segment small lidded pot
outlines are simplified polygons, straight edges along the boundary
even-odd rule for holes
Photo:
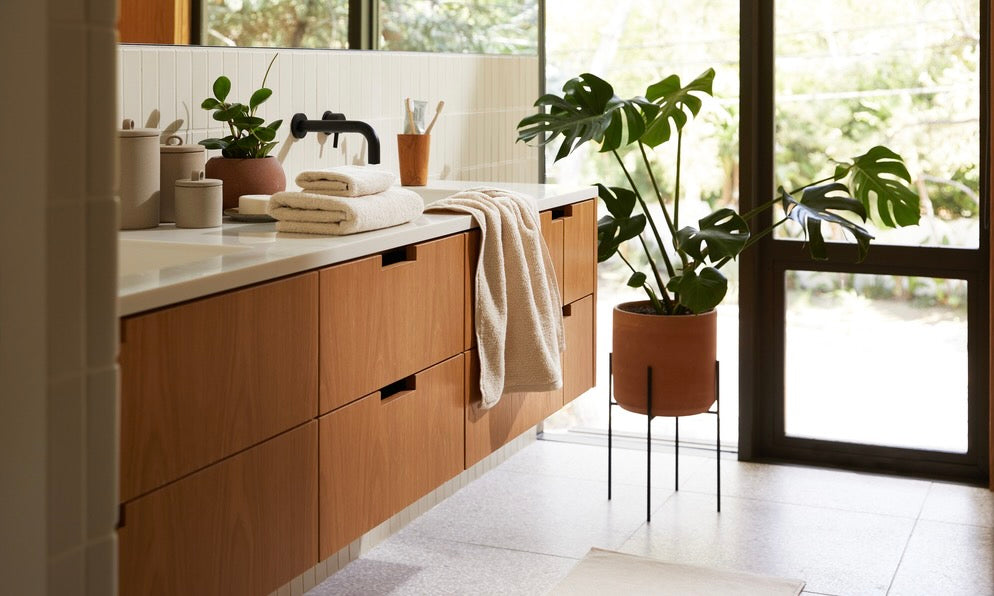
[[[182,138],[178,135],[171,135],[166,139],[165,144],[160,145],[160,222],[175,222],[174,199],[174,186],[176,181],[187,178],[192,171],[204,169],[206,160],[206,148],[196,144],[184,144]]]
[[[175,181],[175,222],[177,227],[184,228],[208,228],[221,226],[223,197],[221,180],[204,178],[204,170],[193,170],[189,178]]]

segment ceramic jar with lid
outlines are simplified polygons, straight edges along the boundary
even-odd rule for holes
[[[205,147],[195,144],[184,144],[182,138],[178,135],[172,135],[166,139],[165,144],[160,145],[160,222],[174,222],[174,187],[177,180],[189,178],[191,172],[204,169],[206,160],[206,152]]]
[[[175,181],[175,222],[177,227],[184,228],[208,228],[221,226],[222,220],[222,205],[223,201],[222,180],[205,178],[203,169],[193,171],[188,178]]]
[[[118,145],[120,160],[119,179],[120,229],[138,229],[156,227],[159,223],[160,217],[159,213],[160,203],[159,130],[149,128],[134,128],[134,120],[126,119],[118,133]]]

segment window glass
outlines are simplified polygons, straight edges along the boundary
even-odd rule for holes
[[[380,50],[502,54],[537,54],[538,36],[538,0],[380,0]]]
[[[203,43],[212,46],[315,48],[348,48],[348,0],[204,0],[204,28]]]

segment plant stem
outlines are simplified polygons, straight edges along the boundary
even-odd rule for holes
[[[665,204],[663,198],[646,153],[644,145],[640,140],[638,143],[643,159],[645,165],[654,189],[658,202],[662,209],[667,226],[672,236],[676,237],[676,229]]]
[[[659,299],[648,284],[643,283],[642,287],[648,296],[658,314],[663,315],[667,313],[668,308],[665,308],[663,306],[659,301]],[[618,255],[634,274],[638,272],[625,257],[618,251]],[[667,303],[667,307],[671,304],[668,296],[664,295],[664,299]]]
[[[778,227],[784,223],[790,218],[784,217],[759,234],[751,236],[739,252],[739,255],[748,248],[766,236],[770,234]],[[713,267],[719,269],[732,260],[732,257],[725,257]]]
[[[673,223],[674,228],[679,228],[679,222],[680,189],[681,173],[682,149],[682,129],[677,127],[677,146],[676,169],[676,175],[673,200],[674,204]],[[674,243],[677,241],[674,235]]]
[[[811,182],[793,190],[789,191],[788,195],[789,194],[793,195],[793,194],[811,186],[812,186],[835,179],[834,175],[832,175],[813,182]]]
[[[675,277],[675,271],[673,267],[654,221],[648,211],[648,207],[623,161],[617,151],[613,150],[612,152],[617,160],[630,184],[631,188],[640,204],[653,233],[661,252],[667,272],[670,277]],[[651,254],[643,239],[643,246],[652,265],[657,282],[662,294],[667,292],[657,268],[654,264]]]

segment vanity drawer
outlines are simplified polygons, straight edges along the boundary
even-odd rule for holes
[[[467,469],[513,439],[530,429],[561,408],[563,404],[563,396],[562,389],[540,393],[524,393],[504,394],[493,408],[486,410],[480,408],[481,397],[479,385],[479,358],[476,349],[466,353],[465,366],[465,431],[466,443],[464,464]]]
[[[459,234],[320,270],[320,413],[326,413],[395,381],[462,352],[464,337],[464,292],[465,234]]]
[[[319,444],[320,558],[324,559],[455,476],[462,471],[464,446],[463,423],[464,355],[460,354],[437,365],[397,382],[319,418]]]
[[[564,236],[565,220],[561,217],[554,220],[552,211],[545,211],[540,213],[540,218],[541,230],[552,259],[557,280],[560,298],[560,302],[563,302],[564,290]]]
[[[591,294],[564,307],[564,315],[563,319],[567,348],[563,356],[563,405],[567,404],[594,386],[595,382],[595,345],[596,329],[594,317],[594,298]]]
[[[317,421],[306,424],[124,505],[118,536],[120,594],[125,595],[263,595],[271,592],[318,563],[317,502]]]
[[[120,352],[121,384],[121,501],[127,501],[317,416],[318,372],[318,278],[316,273],[309,273],[200,300],[123,320]]]
[[[554,211],[554,215],[560,215],[563,222],[563,304],[569,304],[594,293],[596,282],[596,200],[591,200],[570,205]]]

